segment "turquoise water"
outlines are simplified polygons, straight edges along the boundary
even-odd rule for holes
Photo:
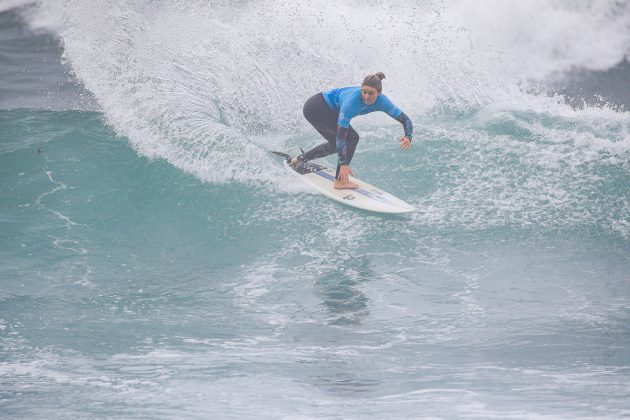
[[[560,97],[540,87],[552,75],[556,84],[567,68],[586,68],[614,84],[625,67],[616,65],[625,53],[627,7],[615,1],[579,9],[568,4],[522,3],[513,14],[499,2],[485,12],[460,1],[395,5],[346,4],[294,3],[239,3],[238,7],[191,3],[185,8],[162,2],[58,2],[48,1],[0,6],[0,38],[11,41],[0,46],[0,138],[0,418],[389,418],[614,419],[630,417],[630,114],[618,106],[623,97],[596,99],[600,106],[570,107],[578,99]],[[405,216],[381,215],[352,209],[329,200],[296,183],[269,151],[313,146],[322,141],[300,116],[301,102],[323,86],[348,83],[375,66],[370,49],[385,45],[400,47],[381,51],[377,70],[386,70],[386,93],[412,117],[416,130],[411,151],[398,149],[399,125],[373,115],[355,122],[361,138],[352,166],[357,176],[411,202],[419,211]],[[384,12],[396,18],[402,34],[381,23]],[[346,57],[339,63],[323,48],[331,43]],[[533,16],[532,28],[502,25]],[[369,38],[359,34],[366,22],[373,26]]]
[[[627,392],[630,384],[628,282],[630,242],[623,227],[629,210],[618,202],[627,199],[628,172],[622,167],[598,162],[583,166],[582,177],[592,177],[587,184],[568,172],[556,182],[575,203],[560,209],[553,204],[540,208],[525,202],[506,210],[476,207],[477,199],[464,194],[443,214],[431,212],[433,196],[458,195],[460,173],[468,167],[465,158],[485,146],[446,139],[419,141],[403,172],[388,171],[380,156],[389,149],[376,143],[361,154],[361,170],[379,171],[379,184],[416,204],[421,210],[412,217],[383,216],[352,210],[308,193],[286,193],[235,183],[212,185],[184,173],[164,161],[142,158],[103,124],[97,112],[1,111],[0,122],[5,136],[0,153],[2,204],[2,411],[6,417],[94,416],[153,417],[280,417],[284,416],[377,417],[465,416],[530,418],[535,416],[620,417],[627,415]],[[504,154],[514,181],[542,176],[514,155]],[[419,183],[399,183],[400,174]],[[501,172],[506,162],[485,169]]]

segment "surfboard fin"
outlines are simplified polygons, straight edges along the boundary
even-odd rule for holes
[[[291,158],[290,155],[287,154],[282,152],[274,151],[272,151],[270,152],[276,155],[280,156],[286,159],[287,160]]]

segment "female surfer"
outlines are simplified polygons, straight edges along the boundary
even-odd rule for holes
[[[289,164],[295,166],[310,160],[327,156],[336,152],[338,156],[338,161],[335,184],[335,189],[352,189],[359,186],[348,178],[352,173],[349,166],[359,139],[359,135],[350,124],[350,120],[357,115],[362,115],[377,111],[385,112],[403,125],[405,134],[400,140],[401,149],[409,149],[412,140],[413,126],[409,117],[392,103],[382,92],[382,81],[385,77],[384,73],[380,72],[365,77],[361,86],[337,88],[317,94],[308,99],[303,108],[304,116],[327,141],[320,145],[302,154],[290,159]]]

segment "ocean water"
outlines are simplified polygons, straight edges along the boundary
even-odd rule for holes
[[[572,2],[566,1],[490,2],[483,8],[473,1],[333,2],[211,2],[5,0],[0,6],[0,418],[175,418],[398,419],[409,418],[616,419],[630,417],[630,120],[629,105],[630,3],[624,1]],[[285,172],[269,150],[314,146],[322,141],[301,115],[302,102],[317,91],[357,82],[371,71],[385,71],[384,90],[415,122],[413,149],[403,152],[396,143],[403,131],[396,122],[375,114],[355,119],[362,138],[352,164],[356,175],[414,204],[419,211],[407,216],[380,215],[351,209],[312,193]]]

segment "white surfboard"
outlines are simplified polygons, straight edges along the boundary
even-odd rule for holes
[[[310,162],[305,162],[297,168],[290,167],[287,161],[289,155],[279,152],[272,152],[284,158],[284,166],[316,190],[327,197],[336,201],[352,207],[374,212],[398,214],[414,212],[416,208],[402,200],[368,183],[352,177],[349,179],[360,186],[356,189],[347,189],[339,190],[334,188],[335,175],[336,170],[330,168],[323,165]]]

